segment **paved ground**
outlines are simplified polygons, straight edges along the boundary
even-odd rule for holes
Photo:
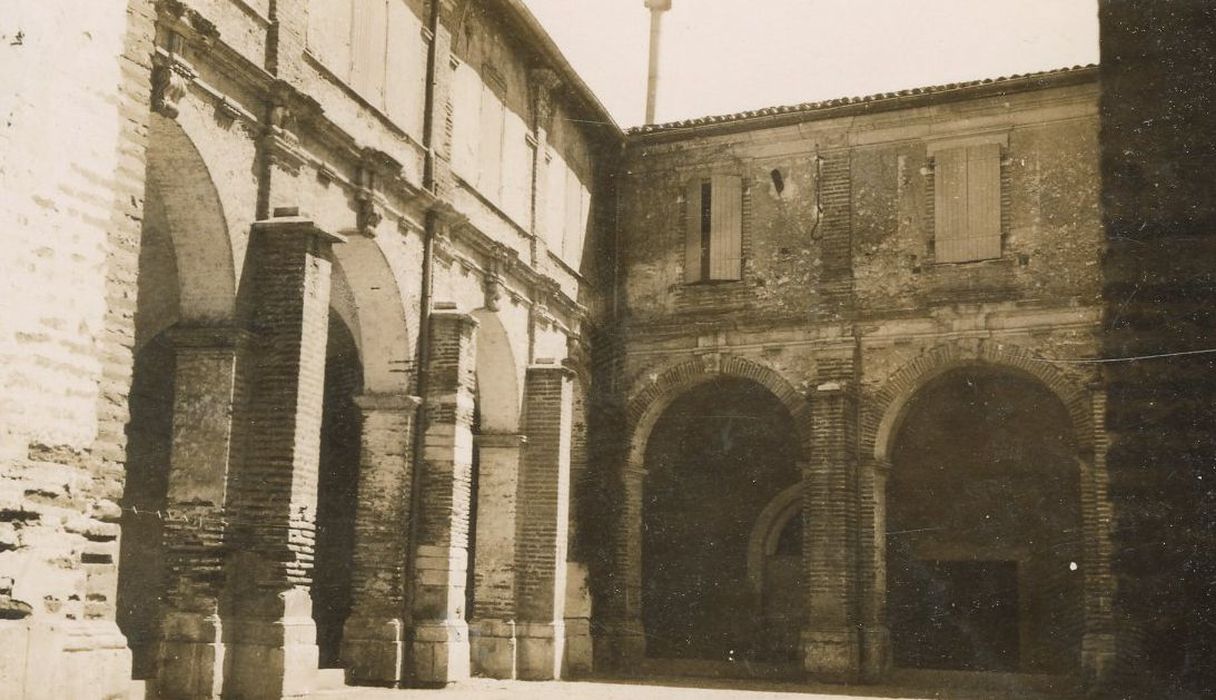
[[[407,690],[353,689],[329,692],[319,697],[358,700],[502,700],[525,698],[532,700],[576,699],[581,700],[647,700],[654,697],[663,700],[724,700],[737,698],[741,700],[790,700],[794,698],[818,700],[841,697],[804,692],[805,688],[796,689],[773,686],[763,689],[759,687],[743,688],[697,688],[600,682],[533,683],[496,681],[473,681],[441,690]],[[933,695],[908,695],[907,698],[929,698]],[[853,698],[867,698],[875,696],[852,695]]]
[[[1058,694],[1044,695],[1026,688],[988,688],[947,692],[889,687],[828,687],[812,688],[805,685],[739,681],[720,681],[682,678],[683,679],[643,681],[549,682],[539,683],[477,680],[440,690],[411,690],[351,689],[331,691],[318,695],[318,699],[381,700],[512,700],[523,698],[530,700],[648,700],[652,698],[664,700],[829,700],[843,698],[874,700],[880,698],[914,700],[933,698],[981,699],[1008,698],[1065,697]]]

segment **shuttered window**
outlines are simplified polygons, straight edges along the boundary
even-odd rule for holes
[[[478,175],[478,136],[480,124],[480,106],[482,87],[480,78],[474,69],[467,64],[461,63],[455,70],[451,101],[453,132],[452,137],[452,163],[454,171],[467,182],[475,185]]]
[[[549,251],[575,269],[580,265],[591,208],[591,193],[575,170],[556,152],[552,152],[546,167],[545,201],[546,207],[544,232]]]
[[[351,87],[376,106],[383,107],[387,51],[387,14],[388,0],[356,0],[351,44],[352,48],[352,64]]]
[[[566,222],[563,239],[562,259],[576,269],[581,262],[583,241],[588,220],[590,197],[589,192],[573,169],[567,167],[566,196],[565,212]]]
[[[478,178],[476,182],[477,189],[485,196],[496,203],[501,202],[501,195],[505,116],[505,108],[502,101],[493,91],[487,87],[482,91],[480,107],[478,142]]]
[[[427,46],[423,38],[423,26],[421,21],[402,0],[388,0],[388,19],[387,67],[385,87],[385,110],[389,117],[411,135],[420,138],[423,128],[427,55]]]
[[[533,151],[528,139],[529,129],[521,117],[511,110],[507,110],[505,115],[502,178],[502,209],[517,223],[524,228],[530,225]]]
[[[414,138],[421,139],[424,105],[427,44],[423,37],[423,23],[411,10],[406,0],[310,0],[307,41],[309,52],[331,72],[373,106],[382,111]]]
[[[742,238],[742,191],[740,176],[714,176],[711,182],[713,194],[711,212],[710,251],[710,280],[737,280],[741,278]]]
[[[566,219],[565,214],[566,201],[567,173],[568,168],[561,156],[553,152],[546,168],[546,216],[545,237],[549,250],[561,257],[564,244]]]
[[[1000,144],[991,143],[938,150],[935,156],[935,230],[934,245],[936,261],[942,263],[957,263],[999,258],[1001,254],[1001,217]]]
[[[351,64],[351,38],[354,0],[312,0],[309,7],[309,22],[307,40],[309,51],[341,79],[349,83]]]
[[[685,283],[740,280],[742,275],[742,184],[739,175],[716,175],[708,180],[693,180],[686,188],[685,273]]]

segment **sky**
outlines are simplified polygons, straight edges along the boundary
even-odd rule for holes
[[[1094,63],[1098,60],[1097,0],[673,0],[673,9],[664,15],[657,122],[775,106]],[[524,0],[583,78],[622,127],[643,122],[646,87],[649,13],[641,0]]]

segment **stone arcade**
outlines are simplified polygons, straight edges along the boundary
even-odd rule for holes
[[[157,698],[296,698],[335,684],[439,686],[471,676],[547,680],[610,673],[718,672],[743,660],[763,676],[878,683],[901,669],[1013,672],[1096,686],[1110,674],[1117,650],[1103,375],[1086,361],[1103,348],[1097,68],[1088,67],[619,130],[519,0],[110,0],[20,7],[1,29],[23,32],[2,172],[4,214],[17,223],[0,276],[8,311],[0,335],[0,685],[26,698],[127,697],[141,680]]]

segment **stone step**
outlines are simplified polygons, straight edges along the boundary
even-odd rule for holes
[[[345,678],[345,670],[340,668],[329,668],[325,669],[319,669],[316,677],[315,690],[320,691],[339,690],[346,687]]]
[[[128,700],[144,700],[147,696],[147,682],[144,680],[132,680],[127,696]]]

